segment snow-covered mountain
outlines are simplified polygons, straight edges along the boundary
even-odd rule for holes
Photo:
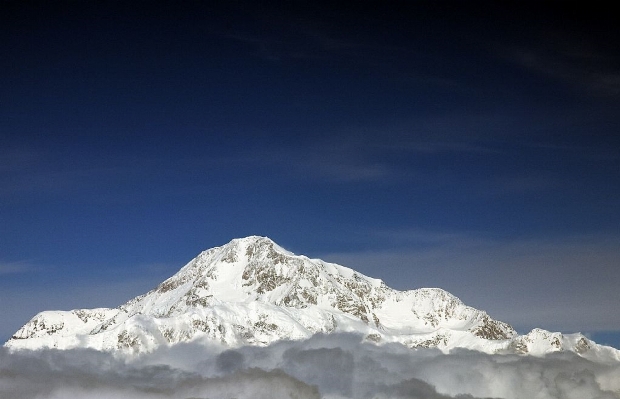
[[[203,252],[156,288],[114,309],[104,308],[41,312],[15,333],[5,346],[13,349],[68,348],[85,347],[101,350],[140,353],[181,342],[218,342],[229,346],[252,345],[266,345],[279,340],[300,340],[317,333],[352,332],[363,334],[366,340],[379,344],[397,342],[413,348],[436,347],[446,352],[456,348],[466,348],[491,353],[516,353],[537,355],[566,350],[588,357],[620,360],[620,351],[596,344],[581,334],[567,335],[536,329],[526,335],[519,336],[510,325],[493,319],[485,312],[465,305],[457,298],[444,290],[433,288],[399,291],[392,289],[379,280],[365,276],[349,268],[288,252],[266,237],[250,236]]]

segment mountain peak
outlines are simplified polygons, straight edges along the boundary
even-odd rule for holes
[[[234,263],[247,257],[249,261],[252,258],[265,258],[278,259],[282,260],[287,257],[296,256],[292,252],[288,251],[281,247],[268,237],[252,235],[247,237],[234,239],[222,246],[209,249],[200,254],[210,254],[214,252],[220,252],[222,261],[228,263]]]
[[[557,340],[549,338],[550,334],[532,333],[520,338],[510,325],[493,319],[485,312],[466,306],[455,296],[439,288],[424,288],[407,291],[395,291],[380,280],[371,278],[346,267],[294,254],[284,249],[267,237],[250,236],[231,240],[228,244],[204,251],[169,278],[147,293],[139,296],[115,309],[83,309],[66,312],[42,312],[20,329],[5,345],[12,348],[68,348],[82,346],[103,350],[142,352],[186,341],[217,341],[231,346],[246,345],[265,345],[281,339],[303,339],[316,333],[357,332],[374,342],[397,342],[412,347],[436,347],[446,351],[458,346],[488,352],[533,353],[540,354],[557,350]],[[589,353],[594,344],[584,340],[564,339],[561,349]]]

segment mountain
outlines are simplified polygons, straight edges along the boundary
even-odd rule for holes
[[[537,329],[520,337],[510,325],[492,318],[485,312],[465,305],[456,296],[437,288],[424,288],[407,291],[394,290],[378,279],[370,278],[344,266],[296,255],[282,248],[266,237],[250,236],[203,252],[154,289],[114,309],[104,308],[41,312],[15,333],[5,346],[12,349],[69,348],[82,347],[131,353],[149,352],[161,346],[167,346],[182,342],[215,342],[234,347],[244,345],[266,345],[279,340],[300,340],[317,333],[350,332],[362,334],[366,340],[378,344],[397,342],[412,348],[435,347],[447,352],[455,348],[466,348],[491,353],[513,353],[539,355],[559,351],[573,351],[583,356],[620,360],[620,351],[596,344],[581,334],[560,334]]]

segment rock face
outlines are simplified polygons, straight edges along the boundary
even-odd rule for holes
[[[489,353],[525,353],[537,355],[560,350],[568,350],[583,354],[602,348],[580,334],[564,335],[537,330],[521,337],[506,323],[492,319],[488,314],[465,305],[457,298],[444,290],[433,288],[399,291],[389,288],[381,280],[370,278],[346,267],[289,253],[266,237],[251,236],[202,252],[174,275],[146,294],[137,297],[115,309],[88,309],[41,312],[14,334],[5,346],[16,349],[60,348],[86,347],[101,350],[135,353],[151,351],[161,346],[190,341],[199,342],[215,342],[230,346],[249,345],[266,345],[282,339],[299,340],[317,333],[354,332],[363,334],[368,341],[378,343],[399,342],[412,348],[436,347],[444,351],[459,347],[479,350]]]

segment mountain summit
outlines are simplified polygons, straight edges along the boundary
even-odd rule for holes
[[[579,334],[564,335],[537,329],[520,337],[509,324],[492,319],[486,312],[464,305],[458,298],[443,290],[431,287],[401,292],[390,288],[381,280],[368,277],[346,267],[294,254],[282,248],[267,237],[249,236],[203,252],[154,289],[114,309],[104,308],[41,312],[15,333],[5,346],[13,349],[68,348],[85,347],[101,350],[139,353],[182,342],[217,342],[229,346],[252,345],[266,345],[279,340],[300,340],[317,333],[350,332],[363,334],[366,340],[377,343],[399,342],[411,348],[436,347],[444,351],[459,347],[494,353],[527,353],[536,355],[565,350],[620,360],[620,351],[598,345]]]

